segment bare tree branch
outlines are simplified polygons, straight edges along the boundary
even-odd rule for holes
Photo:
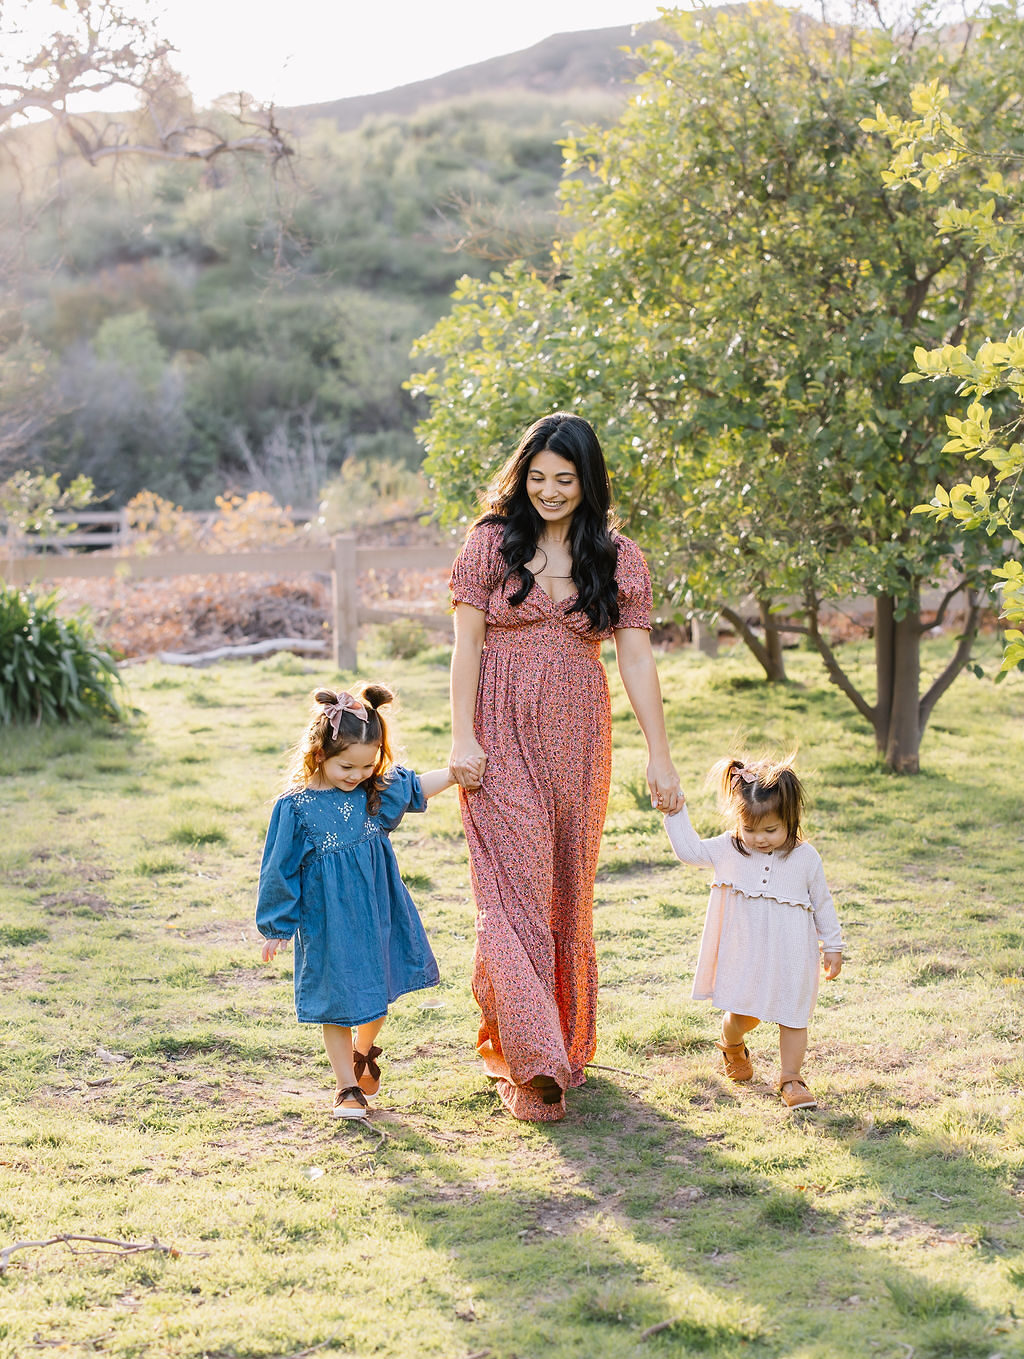
[[[766,672],[770,671],[771,665],[771,659],[767,649],[757,636],[745,618],[730,606],[721,606],[720,611],[721,616],[728,621],[736,633],[750,650],[758,662]]]
[[[818,613],[821,604],[812,587],[808,586],[805,595],[805,608],[808,621],[808,633],[824,662],[829,678],[850,700],[861,714],[875,727],[877,716],[877,707],[870,705],[842,669],[834,652],[819,630]]]
[[[163,159],[208,161],[223,154],[258,154],[274,162],[295,152],[277,124],[272,106],[260,107],[239,93],[236,120],[257,131],[233,138],[217,128],[215,118],[198,124],[184,83],[169,61],[174,49],[151,29],[146,21],[129,16],[112,0],[74,0],[60,11],[64,31],[54,33],[34,54],[17,46],[18,27],[6,18],[0,3],[0,128],[34,111],[49,114],[66,133],[90,165],[111,155],[141,155]],[[140,101],[131,129],[108,115],[77,112],[84,97],[93,103],[101,94],[133,90]],[[140,127],[148,123],[152,136],[139,136]]]
[[[920,699],[918,711],[920,730],[924,730],[936,702],[947,690],[969,661],[980,618],[982,603],[980,592],[967,588],[968,614],[956,651],[940,675]]]
[[[947,591],[940,602],[934,618],[931,622],[926,623],[921,619],[919,625],[919,632],[924,633],[942,624],[949,606],[952,601],[960,591],[967,588],[967,581],[963,579]]]
[[[106,1254],[117,1253],[124,1255],[154,1251],[176,1259],[181,1253],[178,1248],[162,1244],[155,1238],[150,1242],[138,1243],[90,1235],[64,1233],[41,1241],[20,1241],[0,1249],[0,1277],[9,1267],[11,1255],[17,1251],[30,1248],[44,1248],[57,1244],[66,1245],[72,1254]],[[112,1249],[77,1251],[74,1243],[91,1243]]]

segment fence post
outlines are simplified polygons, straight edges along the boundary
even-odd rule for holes
[[[358,597],[356,571],[356,539],[354,535],[338,535],[332,539],[334,558],[332,571],[333,627],[333,654],[335,664],[339,670],[355,669],[357,664],[358,614]]]
[[[695,616],[691,621],[691,634],[692,644],[696,646],[701,653],[713,658],[718,656],[718,645],[717,628],[703,623]]]

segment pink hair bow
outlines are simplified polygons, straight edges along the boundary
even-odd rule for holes
[[[748,785],[755,783],[757,780],[757,775],[744,766],[734,769],[733,774],[734,779],[738,778]]]
[[[337,740],[342,719],[344,712],[351,712],[359,718],[364,723],[368,721],[368,710],[364,704],[346,691],[337,694],[336,703],[324,705],[323,711],[331,726],[332,739]]]

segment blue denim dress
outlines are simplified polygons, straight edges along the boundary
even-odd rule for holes
[[[264,938],[295,939],[294,977],[296,1010],[299,1022],[355,1026],[382,1017],[397,996],[439,983],[438,969],[415,905],[403,882],[389,836],[408,811],[424,811],[427,805],[416,773],[397,766],[390,773],[377,815],[368,816],[365,790],[303,789],[284,794],[274,806],[264,849],[259,882],[256,924]]]

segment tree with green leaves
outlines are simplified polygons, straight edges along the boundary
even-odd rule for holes
[[[980,589],[988,545],[909,512],[940,478],[956,474],[963,456],[938,444],[943,405],[933,388],[901,384],[908,346],[954,344],[988,328],[1005,309],[1013,280],[996,270],[983,271],[964,241],[936,236],[933,207],[916,192],[895,193],[882,185],[885,152],[860,122],[880,101],[900,99],[952,63],[984,84],[984,48],[969,38],[954,50],[944,29],[919,23],[911,33],[826,25],[768,4],[666,17],[675,38],[645,47],[635,96],[617,125],[567,141],[562,236],[546,274],[513,269],[480,284],[464,279],[450,313],[420,342],[419,353],[435,359],[414,381],[433,403],[421,429],[430,473],[449,522],[465,516],[512,429],[556,405],[578,409],[596,424],[607,444],[618,504],[628,528],[646,547],[667,601],[688,612],[756,611],[764,624],[760,658],[769,677],[781,677],[778,621],[809,636],[833,681],[873,727],[880,756],[894,771],[916,772],[922,736],[935,703],[968,662],[981,607]],[[864,692],[825,633],[823,609],[851,595],[874,599],[875,694]],[[922,675],[921,640],[945,618],[958,594],[965,598],[963,631],[938,673]],[[921,597],[930,586],[939,593],[926,613]]]
[[[1024,62],[1024,33],[1017,4],[996,6],[980,39],[987,52],[985,85],[964,83],[956,70],[910,91],[911,118],[878,106],[874,117],[863,120],[863,129],[885,135],[894,154],[882,180],[898,194],[910,189],[940,199],[935,231],[972,242],[981,267],[1003,273],[1009,268],[1020,278],[1024,262],[1024,155],[1019,150],[1020,73]],[[1008,627],[1000,678],[1024,664],[1024,569],[1021,559],[1024,528],[1015,500],[1024,471],[1024,329],[1010,330],[1005,339],[987,339],[971,353],[965,343],[914,349],[915,370],[902,377],[904,383],[955,378],[958,393],[971,398],[963,416],[946,415],[949,436],[944,451],[989,464],[992,472],[950,486],[937,485],[930,501],[914,509],[939,522],[950,522],[961,532],[981,533],[1012,548],[992,571]],[[1020,289],[1012,299],[1019,311]],[[976,111],[979,98],[982,111],[980,125]],[[1005,321],[1014,324],[1009,308]],[[989,134],[979,138],[979,126]]]

